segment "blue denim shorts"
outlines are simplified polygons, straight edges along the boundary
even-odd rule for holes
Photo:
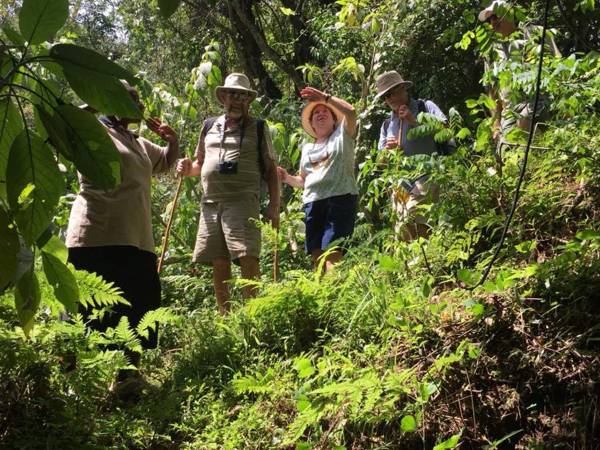
[[[357,206],[357,195],[345,194],[308,203],[304,205],[306,231],[305,246],[306,250],[309,254],[318,249],[324,250],[333,242],[345,238],[349,238],[353,232],[356,218]]]

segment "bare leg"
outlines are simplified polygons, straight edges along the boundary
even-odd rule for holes
[[[224,316],[229,310],[229,299],[230,301],[229,287],[227,283],[232,278],[231,269],[231,261],[227,258],[217,258],[212,262],[213,268],[213,282],[219,313]]]
[[[244,256],[240,258],[240,263],[242,276],[244,279],[257,280],[260,278],[260,271],[259,262],[258,258],[250,256]],[[252,298],[257,295],[258,291],[256,286],[245,286],[243,289],[243,298]]]
[[[313,270],[316,270],[318,267],[319,259],[323,253],[324,252],[320,249],[316,249],[311,252],[311,256],[312,260]]]
[[[335,251],[331,253],[326,257],[325,266],[325,272],[329,272],[333,267],[334,265],[342,260],[343,254],[339,251]]]

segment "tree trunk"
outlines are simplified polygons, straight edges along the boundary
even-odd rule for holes
[[[248,52],[246,60],[252,64],[264,68],[261,59],[263,55],[275,63],[281,70],[287,74],[294,83],[298,89],[303,85],[303,80],[299,72],[295,70],[295,65],[291,62],[287,61],[270,47],[267,42],[262,29],[258,26],[251,7],[254,0],[228,0],[228,4],[230,9],[230,17],[241,37],[240,45],[245,48],[249,47],[254,51]],[[279,92],[279,97],[272,98],[281,98],[281,91],[277,88]],[[267,75],[271,83],[272,79]],[[258,53],[255,51],[258,47]]]

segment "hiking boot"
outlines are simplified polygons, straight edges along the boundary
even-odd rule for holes
[[[135,403],[139,401],[143,395],[148,393],[156,389],[153,385],[146,380],[138,371],[129,371],[125,377],[120,377],[110,385],[109,390],[115,398],[125,403]]]

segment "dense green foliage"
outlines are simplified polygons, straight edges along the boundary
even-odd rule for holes
[[[523,135],[511,133],[512,145],[496,152],[486,96],[479,80],[486,77],[480,60],[495,37],[489,26],[475,22],[479,3],[467,0],[443,1],[199,1],[79,0],[25,0],[0,6],[3,17],[0,62],[0,346],[0,447],[19,449],[187,448],[218,449],[594,448],[599,447],[600,293],[600,158],[600,57],[588,49],[599,43],[585,31],[597,28],[600,11],[593,1],[553,2],[550,19],[564,57],[545,56],[542,84],[549,108],[545,122],[536,131],[518,207],[495,265],[485,283],[478,283],[499,241],[523,163]],[[321,279],[311,271],[304,251],[300,193],[285,187],[280,234],[264,225],[261,296],[244,304],[236,284],[234,312],[223,318],[217,314],[209,269],[190,263],[201,193],[196,180],[186,179],[172,234],[163,282],[163,307],[149,313],[134,331],[125,320],[103,333],[87,330],[77,303],[94,306],[98,315],[122,299],[113,285],[67,264],[62,240],[76,184],[75,169],[108,189],[119,182],[118,158],[110,140],[91,114],[71,105],[84,101],[103,113],[133,114],[132,105],[118,80],[123,77],[138,85],[149,115],[158,115],[177,128],[188,154],[194,148],[202,118],[220,110],[211,92],[233,69],[247,72],[261,91],[252,113],[268,118],[280,164],[295,170],[304,136],[299,127],[297,89],[304,81],[350,100],[361,114],[357,161],[362,203],[352,248],[342,264]],[[399,157],[381,166],[374,142],[386,110],[373,99],[375,75],[395,67],[415,84],[416,96],[431,98],[449,114],[447,129],[424,115],[414,134],[430,134],[441,140],[454,135],[460,147],[451,157],[422,157],[409,167]],[[430,210],[432,231],[428,239],[402,243],[394,233],[389,195],[399,181],[426,166],[433,171],[443,196]],[[139,336],[159,326],[159,348],[143,353],[141,371],[155,387],[136,404],[120,402],[107,390],[118,370],[130,367],[121,348],[140,350]],[[159,243],[175,189],[174,176],[166,175],[153,185],[153,223]],[[504,83],[533,93],[537,47],[531,40],[526,45],[531,64],[505,67],[500,75]],[[518,1],[524,19],[539,24],[543,4]],[[274,246],[281,256],[281,281],[271,282]],[[58,320],[70,311],[72,320]]]

